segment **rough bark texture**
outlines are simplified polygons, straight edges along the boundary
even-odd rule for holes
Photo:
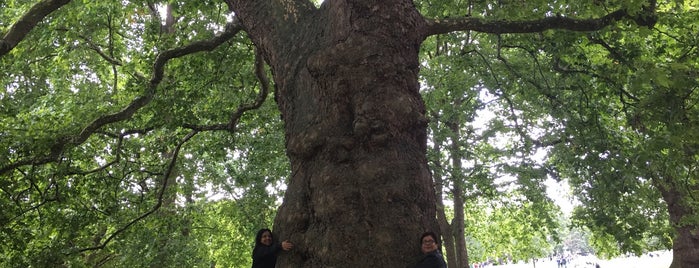
[[[424,105],[418,91],[418,52],[420,43],[424,40],[426,25],[411,1],[337,1],[326,1],[319,10],[287,0],[284,10],[276,10],[269,1],[248,1],[232,2],[232,8],[239,11],[241,21],[257,46],[261,48],[273,71],[276,87],[276,99],[285,123],[287,151],[293,169],[283,203],[275,220],[275,230],[281,239],[291,239],[295,244],[295,250],[280,257],[276,267],[408,267],[419,254],[419,237],[423,231],[435,228],[435,197],[426,161],[426,123]],[[260,19],[267,14],[267,20]]]
[[[670,217],[670,223],[674,228],[677,233],[673,242],[673,259],[670,268],[694,268],[699,267],[699,225],[694,221],[687,222],[686,217],[696,217],[696,211],[687,205],[685,200],[692,199],[684,196],[682,192],[676,190],[678,186],[671,188],[659,187],[664,199],[667,203]]]

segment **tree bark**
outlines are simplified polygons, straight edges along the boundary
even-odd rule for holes
[[[285,6],[279,7],[268,1],[240,1],[231,3],[253,41],[262,51],[272,70],[276,87],[275,97],[285,123],[286,145],[292,170],[283,204],[278,211],[274,228],[280,238],[295,242],[295,250],[279,257],[277,267],[408,267],[419,254],[419,239],[422,232],[436,229],[434,192],[426,160],[426,122],[424,104],[419,93],[418,74],[418,49],[425,36],[426,24],[411,1],[338,1],[326,1],[318,11],[299,2],[283,1]]]
[[[6,54],[11,50],[40,22],[47,16],[70,2],[70,0],[45,0],[35,4],[16,22],[15,22],[0,40],[0,57]]]
[[[660,185],[662,195],[668,206],[671,226],[675,229],[676,233],[673,243],[673,260],[669,268],[690,268],[699,267],[699,225],[696,221],[690,220],[691,221],[684,220],[695,216],[697,211],[686,203],[692,197],[687,197],[683,192],[676,190],[681,186],[667,187]],[[699,187],[695,186],[690,191],[697,191]]]

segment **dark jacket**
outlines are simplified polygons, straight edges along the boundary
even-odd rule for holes
[[[415,268],[446,268],[447,266],[445,261],[441,254],[440,255],[439,251],[435,250],[424,255],[422,257],[417,263],[414,267]]]
[[[277,254],[281,249],[281,245],[275,243],[269,246],[261,245],[253,249],[253,257],[252,268],[275,268],[277,258]]]

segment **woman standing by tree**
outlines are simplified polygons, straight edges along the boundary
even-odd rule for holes
[[[275,242],[271,230],[265,228],[258,231],[255,240],[255,246],[252,253],[253,261],[252,268],[274,268],[277,260],[277,255],[281,250],[288,251],[293,248],[293,244],[286,240],[280,244]]]

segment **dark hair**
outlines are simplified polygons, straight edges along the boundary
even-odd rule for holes
[[[430,236],[434,239],[436,244],[441,244],[439,240],[439,236],[435,234],[435,233],[431,231],[427,231],[422,234],[420,238],[420,243],[422,243],[422,241],[425,237]]]
[[[274,236],[271,230],[267,228],[262,228],[264,229],[261,229],[257,232],[255,240],[255,248],[256,248],[261,245],[261,240],[262,236],[265,232],[269,232],[272,237],[272,238],[274,242]]]

